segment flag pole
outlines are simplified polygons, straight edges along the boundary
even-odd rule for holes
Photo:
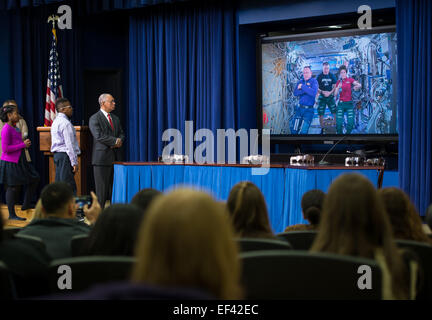
[[[47,90],[45,106],[44,126],[51,126],[52,122],[56,115],[55,102],[58,97],[62,97],[62,87],[60,81],[60,77],[58,65],[58,60],[56,46],[57,40],[56,29],[55,25],[59,20],[59,16],[53,14],[48,17],[47,24],[52,23],[52,41],[50,50],[50,54],[48,68]]]

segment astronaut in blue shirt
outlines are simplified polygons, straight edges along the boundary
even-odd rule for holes
[[[307,134],[314,115],[314,108],[315,100],[318,90],[318,83],[316,79],[312,77],[312,72],[310,67],[306,66],[303,70],[303,79],[297,83],[294,92],[294,96],[299,96],[299,105],[295,107],[295,112],[294,116],[291,121],[290,125],[291,133],[294,134]]]

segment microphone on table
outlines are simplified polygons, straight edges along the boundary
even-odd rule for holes
[[[319,162],[318,164],[321,165],[328,165],[331,163],[324,161],[326,157],[336,146],[337,145],[347,137],[347,135],[344,135],[342,138],[335,143],[323,157]]]

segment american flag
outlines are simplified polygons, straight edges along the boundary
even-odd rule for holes
[[[52,38],[49,58],[48,73],[47,85],[46,98],[45,113],[44,126],[51,126],[52,123],[56,116],[55,103],[57,99],[63,97],[63,93],[61,83],[59,68],[58,56],[56,47],[57,39],[56,34],[56,30],[54,27],[52,30]]]

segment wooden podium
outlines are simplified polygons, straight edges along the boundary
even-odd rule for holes
[[[86,126],[74,126],[76,132],[79,148],[80,146],[81,153],[78,157],[78,174],[75,174],[75,179],[77,187],[77,196],[86,195],[88,194],[87,185],[88,168],[90,165],[90,158],[89,153],[91,152],[90,148],[89,139],[89,128]],[[40,144],[39,142],[40,149],[49,159],[49,182],[51,183],[55,181],[55,167],[53,157],[53,153],[50,152],[51,146],[51,127],[37,127],[37,131],[39,132]]]

